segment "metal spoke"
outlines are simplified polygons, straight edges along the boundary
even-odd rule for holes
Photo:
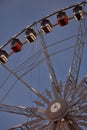
[[[46,59],[46,61],[48,68],[49,72],[49,76],[51,83],[54,96],[56,99],[61,95],[58,84],[57,80],[53,66],[49,55],[48,50],[47,50],[45,41],[43,36],[42,33],[39,32],[39,36],[41,41],[41,46],[42,44],[44,54]]]
[[[0,104],[0,111],[7,112],[11,113],[18,114],[31,117],[37,117],[41,114],[38,112],[38,108],[34,108],[30,107],[31,108],[27,107],[19,106],[14,106],[10,105]]]

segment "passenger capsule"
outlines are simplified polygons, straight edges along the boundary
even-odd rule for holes
[[[14,39],[16,38],[12,39],[10,46],[11,50],[16,53],[21,51],[22,49],[22,42],[18,39]]]
[[[41,21],[41,27],[40,27],[42,32],[44,33],[48,33],[52,31],[52,26],[51,22],[47,19],[43,19],[45,20]]]
[[[74,7],[73,12],[74,18],[78,21],[84,18],[84,12],[82,8],[82,6],[78,6],[78,5]]]
[[[8,57],[9,57],[8,53],[4,50],[0,50],[0,63],[4,63],[8,62]]]
[[[27,42],[31,42],[30,43],[35,41],[36,39],[36,33],[32,28],[28,28],[25,32],[25,38]]]
[[[57,21],[60,26],[64,26],[68,24],[68,18],[65,12],[59,12],[57,16]]]

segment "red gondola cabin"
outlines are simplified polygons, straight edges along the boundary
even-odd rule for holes
[[[12,39],[10,46],[11,50],[16,53],[21,51],[22,49],[22,44],[20,40],[18,39],[14,39],[16,38]]]
[[[68,18],[65,12],[59,12],[59,14],[57,16],[57,21],[60,26],[64,26],[68,24]]]

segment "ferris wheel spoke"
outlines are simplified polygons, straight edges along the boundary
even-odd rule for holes
[[[72,99],[70,104],[72,105],[70,106],[74,106],[75,104],[79,104],[79,106],[83,103],[85,102],[86,104],[87,91],[86,92],[87,88],[87,85],[86,80],[87,82],[87,77],[86,75],[76,88],[73,89],[73,94],[72,92],[71,99]]]
[[[77,123],[69,124],[64,121],[62,124],[63,128],[66,128],[63,130],[76,130],[74,129],[79,130],[83,130],[80,126],[79,127]]]
[[[40,96],[42,97],[40,98],[41,100],[36,101],[38,100],[34,100],[34,102],[37,106],[41,106],[45,107],[46,104],[47,106],[50,102],[50,98],[52,101],[52,95],[51,97],[50,91],[47,90],[49,89],[45,89],[45,91],[46,95],[41,94]],[[47,98],[47,96],[48,96],[48,97]],[[44,104],[44,102],[45,102],[45,103]]]
[[[85,127],[86,129],[87,127],[87,123],[83,122],[79,122],[80,125]]]
[[[33,130],[37,129],[38,130],[38,127],[41,125],[39,124],[34,126],[33,126],[29,128],[29,130]]]
[[[70,130],[70,129],[66,122],[64,121],[63,120],[61,127],[62,125],[62,130],[64,128],[66,130]]]
[[[76,117],[80,119],[78,120],[87,121],[87,115],[79,115]]]
[[[26,128],[30,130],[36,130],[34,129],[40,126],[40,122],[44,119],[38,118],[36,119],[34,119],[26,122],[22,124],[20,124],[9,129],[10,130],[15,130],[19,128],[23,129],[24,130]]]
[[[49,103],[49,100],[44,96],[32,87],[28,84],[20,77],[18,75],[5,65],[3,63],[2,66],[6,69],[13,75],[21,82],[27,87],[31,90],[29,91],[31,91],[40,98],[47,104]]]
[[[41,113],[41,110],[40,112],[38,108],[30,107],[16,106],[8,105],[4,104],[0,104],[0,111],[7,112],[15,114],[23,115],[29,117],[39,117]]]
[[[77,130],[83,130],[83,128],[79,127],[81,126],[75,125],[74,124],[74,128]]]
[[[83,113],[87,113],[87,104],[85,105],[84,105],[80,108],[82,112]]]
[[[53,98],[50,91],[47,89],[45,89],[45,91],[49,98],[52,99]]]
[[[61,93],[62,97],[63,95],[63,85],[61,80],[59,84],[59,89]]]
[[[78,103],[79,105],[83,103],[85,99],[86,102],[87,97],[87,93],[85,93],[81,96],[80,97],[78,101]]]
[[[85,78],[83,78],[83,79],[79,84],[78,86],[73,88],[73,92],[71,96],[71,97],[74,102],[73,98],[74,100],[75,96],[80,96],[83,90],[83,92],[84,92],[86,88],[84,85],[85,81]],[[78,94],[78,92],[79,92],[79,93]],[[80,94],[80,92],[81,92],[81,93]]]
[[[54,97],[57,99],[61,94],[59,88],[59,87],[55,73],[54,69],[52,65],[52,64],[48,51],[46,47],[46,44],[43,36],[41,32],[38,31],[41,42],[41,44],[43,48],[43,52],[46,59],[46,61],[48,68],[49,72],[49,76],[51,83],[53,91]]]
[[[42,126],[37,129],[39,130],[47,130],[51,128],[50,122],[49,124],[40,125]]]
[[[38,106],[45,106],[45,104],[39,101],[34,101],[34,103]]]
[[[79,107],[82,103],[86,102],[87,93],[85,93],[85,92],[87,88],[85,88],[84,91],[81,92],[84,92],[79,95],[74,97],[76,98],[72,100],[72,105],[74,102],[74,105],[78,103],[79,105]]]

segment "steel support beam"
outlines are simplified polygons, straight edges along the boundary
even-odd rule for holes
[[[75,88],[77,85],[79,73],[81,64],[82,58],[84,47],[86,37],[87,33],[87,27],[86,18],[84,18],[84,19],[80,21],[79,29],[78,32],[75,46],[73,55],[72,60],[72,62],[69,69],[69,73],[68,74],[66,83],[65,88],[66,88],[64,93],[64,97],[66,97],[67,93],[68,91],[69,93],[68,89],[69,91],[72,87],[73,82],[75,85],[74,84]]]

